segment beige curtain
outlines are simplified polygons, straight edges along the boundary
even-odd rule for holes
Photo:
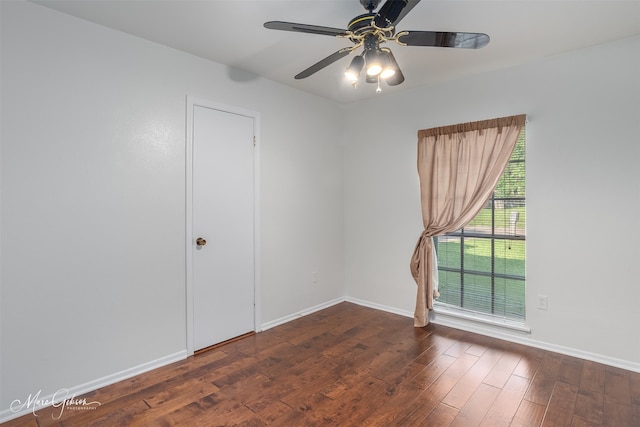
[[[418,172],[420,180],[421,202],[424,230],[418,241],[411,260],[411,272],[417,284],[417,297],[414,318],[414,327],[426,326],[429,321],[429,310],[433,308],[433,300],[439,296],[438,289],[437,260],[432,237],[460,229],[470,222],[478,213],[491,195],[509,160],[525,121],[525,115],[514,116],[483,121],[422,130],[418,131]]]

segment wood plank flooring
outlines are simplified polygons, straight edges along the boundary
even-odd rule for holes
[[[89,410],[65,410],[58,421],[51,417],[60,413],[60,407],[40,410],[37,417],[28,415],[1,425],[6,426],[284,426],[570,426],[581,427],[610,426],[615,427],[640,426],[640,374],[592,362],[435,325],[416,330],[411,319],[348,303],[342,303],[277,327],[79,397],[102,404]]]

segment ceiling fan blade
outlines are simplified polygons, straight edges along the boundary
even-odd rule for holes
[[[413,8],[421,1],[419,0],[408,0],[406,5],[401,11],[397,18],[393,21],[393,25],[396,26]]]
[[[280,30],[322,35],[335,36],[347,36],[347,31],[343,29],[328,27],[304,24],[294,23],[279,21],[270,21],[264,23],[264,27],[268,29]]]
[[[404,31],[399,33],[398,38],[398,42],[410,46],[429,46],[440,47],[463,48],[476,49],[481,48],[488,44],[490,40],[489,35],[482,33],[446,32],[420,31]]]
[[[374,18],[374,24],[380,28],[386,28],[397,25],[419,2],[421,0],[387,0],[383,6],[380,9]]]
[[[303,79],[310,76],[347,55],[348,55],[353,51],[353,47],[347,47],[337,51],[313,65],[295,76],[295,79]]]
[[[404,82],[405,78],[392,52],[389,48],[382,48],[381,50],[387,53],[392,64],[395,69],[395,74],[385,80],[389,86],[396,86]]]

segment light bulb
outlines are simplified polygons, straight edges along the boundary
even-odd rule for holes
[[[349,82],[353,83],[358,81],[357,80],[359,79],[359,75],[358,75],[354,73],[350,70],[346,70],[348,71],[345,71],[345,75]]]
[[[382,79],[386,79],[394,75],[395,74],[395,70],[393,68],[387,67],[389,68],[385,68],[380,74],[380,76]]]
[[[377,63],[376,63],[369,65],[367,68],[367,74],[373,76],[375,76],[381,73],[382,69],[381,65]]]

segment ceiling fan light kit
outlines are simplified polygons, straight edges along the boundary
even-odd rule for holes
[[[390,77],[394,75],[396,71],[394,66],[391,62],[389,53],[382,51],[379,56],[381,61],[382,67],[380,75],[380,78],[385,80]]]
[[[345,70],[345,75],[349,81],[353,83],[358,81],[362,70],[365,64],[365,60],[362,55],[358,55],[353,58],[349,67]]]
[[[365,53],[365,57],[367,65],[366,71],[367,75],[372,76],[376,76],[380,74],[382,70],[382,66],[380,56],[377,50],[372,50]]]
[[[372,11],[379,5],[379,0],[360,0],[361,5],[369,12],[351,19],[346,30],[336,28],[277,21],[269,21],[264,24],[264,28],[330,36],[349,39],[354,45],[337,51],[296,75],[296,79],[306,78],[362,47],[362,52],[354,57],[344,74],[350,83],[356,87],[363,69],[365,69],[365,82],[377,84],[376,92],[381,92],[380,80],[384,80],[389,86],[401,85],[405,78],[390,49],[379,45],[388,42],[394,42],[402,46],[422,46],[477,49],[483,47],[489,42],[489,36],[483,33],[443,32],[431,31],[401,31],[396,33],[396,26],[421,0],[387,0],[376,14]]]

